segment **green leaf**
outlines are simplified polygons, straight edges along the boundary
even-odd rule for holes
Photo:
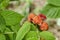
[[[29,32],[28,32],[24,38],[24,40],[38,40],[38,35],[36,31],[31,31]]]
[[[5,24],[6,26],[6,24],[4,19],[1,15],[0,13],[0,31],[3,32],[4,32],[4,31],[6,28]]]
[[[28,22],[25,22],[21,28],[19,30],[16,37],[16,40],[22,40],[26,34],[30,31],[30,29],[31,25],[30,27],[31,23],[27,21]]]
[[[9,10],[5,10],[1,12],[1,14],[4,18],[6,22],[6,25],[10,25],[9,26],[18,24],[19,22],[20,24],[21,19],[22,21],[23,16],[13,11]]]
[[[46,15],[49,10],[50,9],[54,7],[49,4],[48,4],[44,7],[43,8],[40,12],[41,12],[41,13]]]
[[[47,0],[49,4],[55,5],[56,6],[60,6],[60,0]]]
[[[60,7],[57,7],[50,4],[46,5],[42,10],[41,13],[45,15],[49,18],[60,18],[60,14],[59,16],[60,12],[59,14],[60,10]]]
[[[52,33],[47,31],[42,31],[44,32],[40,32],[40,37],[46,40],[55,40],[55,37]]]
[[[5,35],[4,35],[0,33],[0,40],[6,40]]]
[[[10,0],[0,0],[1,1],[0,5],[0,9],[5,9],[7,5],[8,5]]]

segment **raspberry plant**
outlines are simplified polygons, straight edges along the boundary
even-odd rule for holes
[[[58,2],[58,0],[56,0],[57,2],[55,3],[55,1],[54,0],[48,0],[48,3],[45,8],[43,8],[43,10],[40,10],[40,14],[39,15],[37,15],[35,13],[30,13],[30,14],[29,13],[28,14],[26,14],[27,16],[26,17],[27,17],[26,21],[24,21],[24,23],[21,26],[20,24],[23,18],[26,16],[24,16],[16,12],[6,9],[6,8],[10,1],[10,0],[3,0],[4,1],[0,0],[0,40],[55,40],[55,36],[52,33],[47,30],[49,29],[49,26],[47,22],[44,21],[48,18],[51,18],[52,17],[52,18],[57,18],[60,17],[59,14],[60,14],[59,10],[60,11],[60,8],[59,7],[60,7],[60,4],[57,3]],[[29,2],[29,0],[26,0],[26,2],[28,3],[29,7],[32,2],[31,1]],[[25,9],[23,11],[27,11]],[[53,14],[54,16],[52,16]],[[24,14],[24,12],[23,13]],[[58,5],[57,4],[58,4]],[[51,13],[52,13],[52,14]],[[58,13],[58,14],[57,14]],[[29,15],[28,14],[29,14]],[[50,14],[51,14],[51,15]],[[54,14],[55,14],[55,15]],[[57,16],[58,15],[58,16]]]

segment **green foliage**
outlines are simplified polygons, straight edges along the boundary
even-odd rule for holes
[[[60,0],[47,0],[49,4],[55,5],[56,6],[60,6]]]
[[[58,8],[58,12],[56,16],[56,18],[60,18],[60,8]]]
[[[7,40],[15,40],[16,36],[16,34],[14,33],[7,33],[9,34],[4,34],[6,39]]]
[[[20,22],[23,17],[23,16],[13,11],[9,10],[5,10],[1,12],[1,14],[4,18],[6,22],[6,25],[15,25]]]
[[[38,40],[38,38],[36,37],[32,37],[30,38],[25,39],[27,40]]]
[[[2,1],[4,0],[0,0],[0,4]]]
[[[10,40],[15,40],[16,38],[16,34],[14,33],[9,33],[11,34],[7,34]]]
[[[58,10],[57,8],[51,8],[47,13],[47,17],[50,18],[48,17],[52,18],[55,18],[57,14]]]
[[[46,15],[49,10],[50,9],[54,7],[49,4],[44,7],[43,8],[40,12]]]
[[[55,40],[55,38],[53,34],[47,31],[42,31],[44,32],[40,32],[40,37],[46,40]]]
[[[35,31],[31,31],[27,33],[24,39],[25,40],[38,40],[38,33]]]
[[[35,25],[31,23],[31,29],[29,30],[34,31],[38,30],[37,29],[37,25],[36,27]]]
[[[0,13],[0,31],[3,32],[5,30],[6,26],[5,27],[6,24],[4,19]]]
[[[59,13],[60,15],[60,7],[55,6],[50,4],[46,5],[40,12],[43,14],[44,14],[49,18],[60,18]]]
[[[0,11],[0,33],[4,34],[2,36],[4,35],[6,39],[3,39],[3,37],[0,38],[2,40],[15,40],[16,36],[16,34],[20,28],[20,23],[23,17],[23,16],[13,11],[9,10],[2,10],[4,11]]]
[[[17,24],[13,26],[11,26],[12,32],[13,30],[16,34],[20,28],[20,23]]]
[[[6,40],[5,35],[0,33],[0,40]]]
[[[37,29],[37,26],[27,21],[22,25],[22,27],[20,26],[20,23],[23,17],[21,14],[19,14],[18,13],[10,10],[5,10],[5,9],[11,0],[0,0],[0,40],[40,40],[40,36],[41,36],[41,38],[45,39],[45,40],[55,40],[55,38],[53,34],[47,31],[43,31],[43,32],[39,33],[40,31]],[[48,0],[48,2],[50,4],[46,5],[46,7],[43,8],[43,10],[40,12],[46,15],[48,18],[59,18],[60,17],[59,13],[60,14],[60,7],[57,7],[60,6],[60,3],[58,2],[58,0],[56,1],[56,4],[54,0],[52,0],[52,3],[51,0]],[[25,17],[27,17],[29,12],[26,12],[26,7],[24,8],[24,12],[23,13],[24,13]],[[31,0],[28,1],[28,0],[25,0],[27,3],[28,6],[27,7],[29,7],[31,3],[32,3]],[[53,1],[54,1],[54,2]],[[58,4],[59,3],[59,4]],[[26,15],[25,14],[26,14]]]
[[[0,0],[0,9],[4,10],[9,3],[10,0]]]
[[[5,28],[4,34],[7,34],[12,31],[10,29],[6,27],[6,30]]]
[[[21,28],[19,30],[16,37],[16,40],[22,40],[27,33],[29,32],[31,23],[27,21],[28,22],[25,22]]]
[[[15,40],[16,36],[16,33],[11,31],[9,28],[6,28],[5,32],[4,33],[4,34],[6,38],[6,40]]]

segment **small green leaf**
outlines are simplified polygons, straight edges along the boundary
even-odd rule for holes
[[[40,37],[46,40],[55,40],[55,36],[51,33],[47,31],[42,31],[44,32],[40,32]]]
[[[22,40],[26,34],[30,31],[31,23],[27,21],[28,22],[25,22],[21,28],[19,30],[16,37],[16,40]]]
[[[19,22],[20,24],[21,19],[22,21],[23,16],[13,11],[9,10],[5,10],[1,12],[1,14],[4,18],[6,22],[6,25],[10,25],[9,26],[18,24]]]
[[[0,40],[6,40],[5,35],[4,35],[0,33]]]

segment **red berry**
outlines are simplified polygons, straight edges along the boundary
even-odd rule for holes
[[[43,20],[47,19],[45,18],[47,17],[43,14],[39,14],[38,17],[39,15],[42,19]]]

